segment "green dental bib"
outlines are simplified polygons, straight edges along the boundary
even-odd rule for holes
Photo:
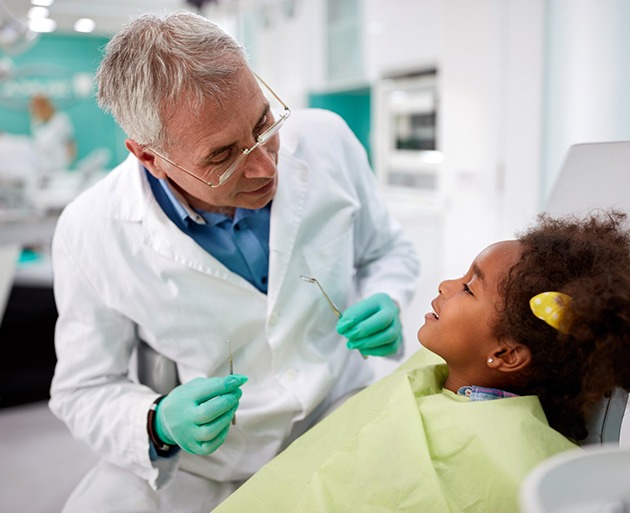
[[[438,356],[422,348],[396,371],[353,397],[266,465],[214,511],[218,513],[251,511],[256,513],[367,512],[448,512],[509,513],[518,511],[517,500],[519,488],[526,475],[539,463],[550,456],[576,446],[548,425],[538,399],[531,396],[472,402],[467,398],[442,389],[448,370]]]

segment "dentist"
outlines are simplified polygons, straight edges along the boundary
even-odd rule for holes
[[[112,114],[126,133],[129,157],[105,178],[76,199],[62,212],[53,241],[54,288],[59,314],[55,341],[58,361],[51,389],[50,409],[102,459],[84,478],[66,503],[65,512],[208,512],[341,400],[374,380],[369,361],[361,357],[397,355],[402,347],[399,309],[407,305],[416,286],[418,263],[411,245],[385,207],[362,147],[339,117],[319,109],[292,113],[275,91],[249,69],[241,47],[213,23],[187,11],[162,16],[141,15],[110,40],[97,75],[99,105]],[[134,360],[141,341],[176,366],[179,384],[168,393],[159,392],[137,379]],[[339,321],[315,287],[300,279],[300,275],[316,277],[342,311]]]

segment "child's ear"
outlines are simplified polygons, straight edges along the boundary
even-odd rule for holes
[[[488,357],[487,364],[492,369],[504,372],[514,372],[522,370],[530,364],[531,360],[531,353],[528,347],[522,344],[508,341],[506,342],[501,342]]]

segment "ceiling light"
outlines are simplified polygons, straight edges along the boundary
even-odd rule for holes
[[[82,18],[77,20],[74,24],[74,29],[76,32],[89,33],[94,31],[96,25],[94,20],[90,18]]]
[[[40,32],[38,33],[49,32],[53,32],[56,27],[56,21],[52,19],[48,18],[36,18],[29,20],[29,29],[34,32]]]
[[[49,15],[49,10],[45,7],[39,6],[35,6],[37,7],[31,7],[27,13],[27,17],[32,20],[34,19],[38,19],[47,18]]]

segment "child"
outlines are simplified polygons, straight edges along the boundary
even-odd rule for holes
[[[445,387],[456,393],[458,384],[471,384],[503,389],[521,395],[537,395],[552,427],[574,440],[586,438],[585,416],[602,396],[615,386],[630,388],[630,329],[630,277],[629,234],[620,227],[626,215],[612,212],[599,217],[592,217],[582,222],[542,217],[540,225],[521,236],[520,240],[499,243],[482,252],[464,278],[443,282],[433,305],[440,317],[439,324],[431,314],[419,332],[420,343],[448,361],[449,373]],[[540,322],[537,312],[532,315],[531,299],[544,292],[552,292],[552,307],[565,310],[561,318],[564,324],[555,326],[551,315],[541,314],[549,323]],[[452,303],[462,307],[457,313],[460,331],[443,333],[451,320],[445,316],[453,308]],[[468,348],[449,347],[468,340]],[[444,337],[452,336],[453,340],[436,340],[435,333]],[[488,319],[487,323],[478,322],[484,317]],[[533,302],[546,301],[543,296]]]
[[[516,511],[520,484],[533,467],[553,454],[575,447],[572,442],[586,437],[585,419],[595,404],[614,387],[630,388],[630,234],[623,226],[627,215],[617,211],[590,215],[587,219],[541,217],[538,224],[516,240],[499,242],[481,251],[464,277],[442,282],[418,335],[423,348],[397,371],[355,396],[268,464],[215,511],[297,512],[322,511],[459,511],[487,513]]]

